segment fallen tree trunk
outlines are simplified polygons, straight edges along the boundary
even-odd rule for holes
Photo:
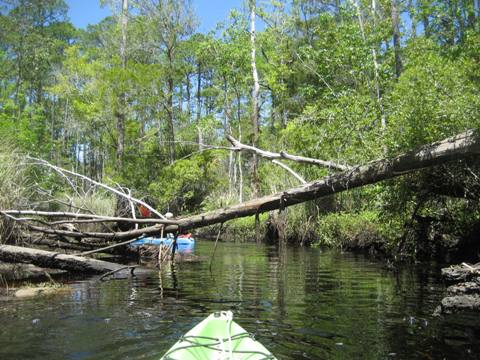
[[[67,270],[73,272],[84,273],[101,274],[113,271],[118,271],[126,266],[123,265],[89,258],[63,254],[43,250],[7,245],[0,245],[0,260],[5,262],[22,263],[27,263],[46,268],[53,268]]]
[[[290,189],[283,192],[252,200],[226,208],[182,219],[177,219],[180,228],[186,230],[224,222],[235,218],[249,216],[264,212],[282,208],[347,190],[375,183],[396,177],[420,169],[471,156],[480,154],[480,137],[471,130],[458,135],[424,147],[419,150],[400,155],[394,158],[375,161],[362,166],[357,166],[350,170]],[[165,231],[171,231],[177,228],[173,226],[167,226]]]

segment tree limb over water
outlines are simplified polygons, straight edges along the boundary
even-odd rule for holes
[[[289,206],[330,195],[347,190],[371,184],[396,177],[420,169],[471,156],[480,154],[480,137],[471,130],[423,147],[417,150],[406,153],[393,158],[374,161],[364,165],[354,167],[346,171],[275,194],[255,199],[226,208],[178,220],[181,229],[191,229],[210,225],[227,221],[235,218],[249,216],[259,213],[278,209],[284,206]],[[165,230],[170,231],[175,229],[171,226],[167,226]]]

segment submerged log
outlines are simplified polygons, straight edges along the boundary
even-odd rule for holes
[[[22,263],[28,263],[47,268],[53,268],[67,270],[72,272],[98,274],[101,274],[113,271],[117,271],[125,267],[124,265],[88,258],[78,256],[63,254],[42,250],[16,246],[6,245],[0,245],[0,260],[7,262]]]
[[[66,272],[64,270],[56,269],[43,268],[30,264],[26,264],[10,263],[0,262],[0,279],[2,278],[6,281],[41,279],[46,278],[47,280],[49,276],[53,276],[63,274]],[[1,280],[0,282],[0,286],[3,285]]]

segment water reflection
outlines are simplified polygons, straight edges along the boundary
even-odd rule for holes
[[[374,359],[475,358],[480,351],[480,323],[473,314],[434,319],[431,315],[444,290],[438,278],[439,270],[434,264],[423,264],[417,268],[393,272],[385,269],[384,265],[359,255],[325,252],[314,249],[292,249],[240,244],[219,244],[211,270],[208,262],[178,264],[174,267],[165,266],[159,271],[127,279],[103,282],[89,281],[74,283],[72,293],[40,299],[2,303],[0,309],[0,359],[156,359],[184,333],[212,311],[232,310],[240,323],[281,359]],[[200,256],[211,256],[213,244],[198,242],[196,252]]]

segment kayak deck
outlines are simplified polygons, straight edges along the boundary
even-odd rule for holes
[[[161,359],[162,360],[226,360],[251,360],[276,359],[264,346],[253,338],[254,337],[232,320],[232,314],[229,310],[228,312],[219,312],[212,314],[205,319],[184,335],[180,339]]]

